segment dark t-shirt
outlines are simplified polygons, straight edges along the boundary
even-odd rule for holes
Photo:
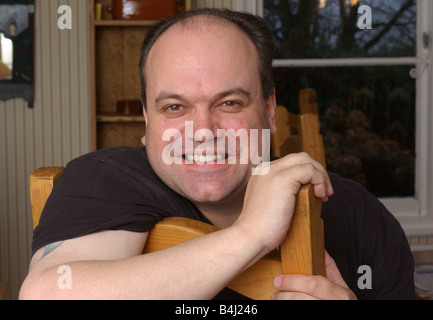
[[[148,161],[145,148],[122,147],[101,150],[81,156],[68,164],[47,202],[38,225],[34,232],[32,249],[33,253],[45,245],[58,241],[77,237],[104,230],[124,230],[136,232],[149,231],[157,222],[166,217],[174,216],[190,218],[210,223],[192,202],[182,197],[164,184],[152,169]],[[336,263],[345,281],[359,299],[413,299],[415,295],[413,279],[413,258],[405,234],[397,221],[375,197],[358,184],[330,173],[331,180],[335,193],[322,207],[325,235],[325,248]],[[368,278],[371,270],[371,282]]]

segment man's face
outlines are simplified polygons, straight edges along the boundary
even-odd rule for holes
[[[261,129],[269,129],[272,135],[276,129],[274,123],[275,100],[273,94],[267,101],[263,100],[258,67],[258,57],[254,46],[245,34],[234,25],[222,24],[209,24],[205,26],[199,23],[197,28],[174,25],[159,38],[150,51],[145,68],[147,103],[146,122],[147,126],[144,141],[151,166],[159,177],[173,190],[197,204],[215,204],[242,200],[253,164],[240,161],[239,149],[248,150],[248,145],[244,144],[234,150],[226,148],[223,152],[218,152],[217,141],[222,131],[217,129],[233,129],[235,133],[244,128],[250,139],[250,129],[258,129],[258,135],[261,136]],[[166,164],[163,160],[163,153],[171,142],[163,139],[164,134],[169,128],[180,131],[182,147],[181,164]],[[206,145],[215,157],[213,163],[203,163],[199,161],[187,161],[206,140]],[[212,140],[198,134],[205,131],[212,134]],[[186,126],[186,122],[193,125],[193,131]],[[262,150],[259,140],[258,150]]]

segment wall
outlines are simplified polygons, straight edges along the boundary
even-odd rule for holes
[[[31,254],[32,227],[28,177],[36,167],[58,165],[62,166],[75,157],[91,150],[89,67],[89,43],[88,34],[89,26],[87,1],[65,0],[36,0],[35,13],[35,101],[33,109],[29,109],[23,99],[0,101],[0,281],[9,283],[8,298],[15,299],[18,294],[19,288],[27,272]],[[60,16],[57,12],[58,7],[64,4],[69,5],[72,10],[73,25],[71,30],[58,30],[57,21]]]

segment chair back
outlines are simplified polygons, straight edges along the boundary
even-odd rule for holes
[[[320,124],[318,114],[317,95],[314,89],[302,89],[299,94],[299,100],[300,114],[297,115],[290,112],[283,106],[277,106],[276,111],[276,120],[277,132],[271,137],[272,152],[275,157],[282,157],[288,154],[303,151],[308,153],[313,159],[317,161],[326,169],[325,153],[324,151],[323,138],[320,133]]]
[[[63,172],[64,168],[62,167],[42,167],[33,171],[30,177],[30,192],[32,212],[33,228],[35,228],[39,224],[39,220],[46,202],[51,192],[54,185],[60,177]]]

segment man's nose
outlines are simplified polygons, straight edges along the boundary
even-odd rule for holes
[[[208,110],[197,112],[191,120],[193,125],[193,130],[186,130],[186,138],[200,142],[207,141],[210,139],[216,138],[217,134],[217,129],[219,128],[219,124],[217,116]]]

